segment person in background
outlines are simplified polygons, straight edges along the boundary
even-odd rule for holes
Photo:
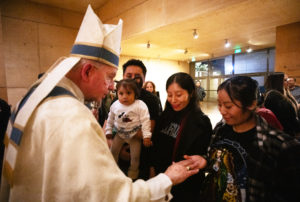
[[[271,90],[267,92],[264,103],[264,107],[271,110],[276,116],[282,125],[283,127],[283,131],[288,134],[299,139],[300,141],[300,122],[298,119],[297,115],[293,106],[290,100],[285,96],[278,91],[274,90]]]
[[[169,192],[171,186],[179,183],[198,172],[197,162],[190,159],[174,163],[163,173],[148,181],[138,180],[134,182],[121,171],[115,162],[107,145],[106,138],[101,127],[92,113],[84,104],[84,100],[99,102],[108,94],[110,90],[114,90],[114,78],[117,72],[120,50],[122,27],[121,19],[117,25],[109,25],[103,24],[89,4],[69,57],[59,59],[45,74],[41,79],[34,83],[12,114],[7,132],[5,153],[0,194],[0,201],[77,201],[100,201],[104,202],[121,201],[163,201],[170,200],[171,196]],[[188,170],[188,166],[196,169]]]
[[[4,142],[5,132],[7,128],[8,122],[11,115],[11,108],[9,104],[4,100],[0,98],[0,160],[1,166],[2,164],[4,155],[4,151],[5,147]],[[0,173],[2,173],[2,166],[0,168]],[[0,183],[1,181],[1,174],[0,176]]]
[[[290,91],[288,81],[288,75],[286,74],[284,74],[284,87],[285,93],[284,95],[288,97],[292,103],[292,104],[296,106],[297,110],[297,113],[299,116],[300,119],[300,113],[299,115],[300,111],[299,112],[300,108],[300,105],[296,99],[295,98]]]
[[[131,79],[125,79],[118,82],[116,88],[118,100],[114,102],[111,106],[106,125],[106,136],[112,140],[113,134],[113,130],[117,131],[116,132],[111,148],[112,153],[116,162],[118,162],[119,154],[122,147],[125,142],[129,144],[130,148],[131,162],[128,171],[128,176],[133,180],[137,179],[139,171],[139,164],[140,156],[141,142],[139,138],[135,136],[137,131],[141,129],[143,136],[143,143],[145,147],[150,147],[152,143],[151,140],[152,133],[151,132],[151,127],[150,118],[147,106],[144,102],[140,100],[135,100],[139,95],[139,91],[137,85],[135,81]]]
[[[207,174],[202,187],[201,193],[202,201],[294,201],[300,198],[300,186],[299,182],[300,178],[300,143],[291,136],[270,127],[267,122],[255,113],[257,102],[257,82],[251,78],[246,76],[234,76],[221,83],[217,89],[218,97],[218,107],[223,119],[222,121],[217,124],[214,130],[214,134],[206,157],[208,162],[205,171]]]
[[[96,116],[99,123],[102,127],[102,128],[106,128],[105,127],[104,123],[105,124],[108,117],[108,115],[112,100],[116,97],[114,90],[110,90],[108,94],[101,100],[100,105],[101,106],[97,106],[96,110],[98,110],[95,112],[93,111]]]
[[[195,85],[191,76],[186,73],[180,72],[181,73],[176,73],[169,77],[166,83],[167,99],[166,106],[155,127],[153,134],[153,151],[151,157],[151,162],[153,173],[153,175],[161,172],[167,168],[170,163],[178,161],[188,157],[185,155],[202,155],[206,154],[212,132],[212,126],[209,118],[203,113],[198,104],[197,96],[195,90]],[[199,193],[201,184],[204,178],[204,172],[199,172],[198,174],[193,176],[183,183],[172,188],[171,192],[174,197],[171,202],[180,202],[184,201],[193,202],[199,201],[198,194]],[[206,162],[204,158],[199,157],[198,160],[200,168]]]
[[[104,126],[104,124],[108,117],[109,110],[107,110],[105,103],[107,96],[101,101],[101,103],[100,107],[99,107],[95,110],[97,110],[97,116],[98,116],[97,118],[98,122],[102,128],[106,128]]]
[[[265,119],[271,127],[278,129],[282,131],[283,129],[283,127],[279,120],[277,118],[275,114],[269,109],[263,106],[265,97],[265,93],[264,86],[260,86],[258,87],[257,100],[257,106],[256,113]]]
[[[97,119],[99,124],[103,127],[101,128],[105,128],[105,124],[108,117],[109,110],[113,99],[116,97],[115,92],[114,90],[110,90],[108,94],[102,99],[100,103],[96,103],[96,107],[94,111],[93,109],[92,111]]]
[[[146,81],[143,86],[143,88],[151,93],[152,93],[158,97],[159,97],[159,93],[160,92],[156,91],[156,87],[154,83],[151,81]]]
[[[297,101],[299,105],[300,103],[300,86],[296,85],[296,78],[290,77],[289,77],[287,81],[288,82],[288,86],[291,93]]]
[[[151,81],[146,81],[143,86],[144,89],[153,94],[157,96],[159,100],[160,114],[162,111],[162,107],[160,99],[160,96],[158,91],[156,91],[156,87],[154,83]]]
[[[202,103],[205,97],[206,97],[206,93],[204,89],[201,85],[201,82],[200,81],[196,81],[196,92],[201,106],[202,104]]]
[[[282,94],[287,97],[293,106],[294,109],[297,115],[298,118],[300,114],[298,114],[299,110],[299,106],[297,102],[293,96],[291,94],[288,88],[287,79],[287,75],[281,72],[276,72],[271,74],[267,77],[265,85],[266,93],[271,90],[276,90],[280,92]]]

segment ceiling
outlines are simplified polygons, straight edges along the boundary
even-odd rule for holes
[[[180,61],[190,61],[193,57],[197,60],[202,60],[219,57],[234,53],[234,49],[240,47],[244,53],[247,47],[251,47],[254,50],[262,49],[270,47],[275,47],[276,35],[276,27],[300,21],[300,0],[250,0],[248,1],[242,1],[231,6],[223,7],[210,10],[200,13],[195,17],[187,19],[174,23],[134,35],[122,41],[122,50],[120,54],[130,56],[163,59],[168,59]],[[109,1],[107,0],[34,0],[30,0],[35,2],[76,11],[84,13],[88,3],[96,10]],[[225,39],[228,39],[232,44],[230,48],[224,48]],[[194,39],[192,35],[195,28],[199,36],[199,39]],[[150,48],[146,48],[148,40],[150,43]]]

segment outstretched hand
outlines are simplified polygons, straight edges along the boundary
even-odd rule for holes
[[[199,155],[191,155],[193,156],[184,155],[184,159],[191,160],[192,160],[193,164],[192,162],[191,169],[202,169],[206,166],[207,162],[206,159]]]
[[[185,160],[180,161],[176,163],[172,162],[174,163],[166,169],[165,173],[171,180],[173,184],[174,185],[178,184],[184,181],[189,177],[199,172],[199,169],[203,169],[206,165],[207,161],[201,156],[197,155],[187,156],[189,155],[184,155]]]
[[[171,166],[169,166],[165,172],[165,173],[171,180],[173,185],[179,184],[180,183],[184,181],[189,177],[199,172],[199,169],[193,167],[194,163],[193,159],[186,159],[188,160],[183,160],[175,163],[173,162]]]

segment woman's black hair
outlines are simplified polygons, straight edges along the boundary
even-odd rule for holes
[[[179,72],[174,74],[169,77],[166,83],[166,91],[170,85],[174,83],[177,83],[180,87],[188,92],[190,99],[189,103],[186,108],[199,108],[198,104],[197,100],[198,101],[196,94],[195,88],[195,84],[192,78],[189,74],[183,72]],[[167,100],[166,102],[165,109],[168,110],[172,109],[171,105]]]
[[[297,115],[295,110],[291,102],[288,98],[278,91],[276,90],[271,90],[267,92],[264,104],[265,107],[273,112],[278,119],[281,124],[282,124],[284,132],[285,132],[293,136],[300,132],[300,123],[298,119],[297,120]]]
[[[275,90],[279,91],[280,93],[284,94],[284,73],[282,72],[274,72],[267,76],[266,82],[265,83],[265,87],[266,91]]]
[[[117,81],[116,90],[117,93],[118,91],[121,87],[122,87],[128,90],[128,89],[133,90],[135,94],[135,98],[138,98],[140,94],[140,92],[136,82],[134,79],[122,79],[124,80]]]
[[[257,81],[247,76],[235,76],[226,80],[222,83],[221,83],[216,91],[225,90],[234,104],[239,107],[234,101],[235,100],[239,101],[242,105],[241,108],[245,110],[245,109],[253,104],[253,101],[257,100],[258,89],[258,85]]]

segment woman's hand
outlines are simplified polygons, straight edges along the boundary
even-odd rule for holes
[[[193,168],[192,166],[194,163],[192,159],[187,159],[189,160],[183,160],[175,163],[173,162],[171,166],[169,166],[165,172],[165,174],[169,177],[172,182],[173,186],[174,185],[178,184],[184,181],[189,177],[199,172],[199,169]]]
[[[207,162],[206,159],[199,155],[194,155],[188,156],[190,155],[184,155],[184,159],[189,160],[191,160],[193,162],[191,166],[191,169],[202,169],[206,166]]]

